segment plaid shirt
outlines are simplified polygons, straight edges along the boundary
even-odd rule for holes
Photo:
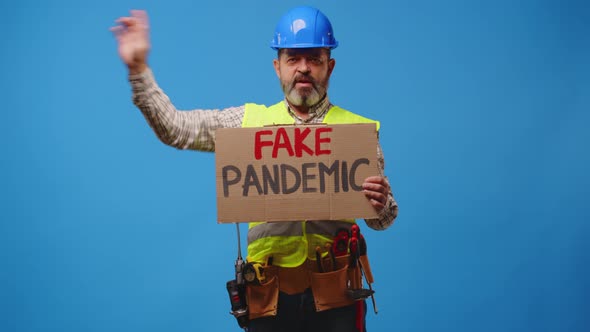
[[[147,69],[141,74],[129,76],[133,92],[133,102],[139,108],[159,139],[166,144],[181,149],[186,149],[215,152],[215,133],[217,128],[240,128],[245,110],[245,106],[231,107],[223,109],[198,109],[187,111],[178,111],[168,97],[157,84],[151,70]],[[390,191],[386,206],[381,212],[378,218],[365,220],[370,228],[380,230],[389,227],[397,216],[398,206]],[[296,124],[321,123],[328,110],[332,106],[327,97],[311,109],[307,119],[302,119],[295,114],[287,107]],[[377,150],[380,174],[383,175],[384,161],[381,148],[379,145]]]

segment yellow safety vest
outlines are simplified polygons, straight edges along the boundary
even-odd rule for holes
[[[273,256],[273,264],[283,267],[298,267],[308,258],[315,261],[315,249],[318,245],[323,249],[326,242],[332,241],[338,230],[342,228],[349,229],[355,222],[354,218],[336,221],[325,221],[319,220],[269,223],[265,222],[253,222],[249,224],[248,237],[248,257],[251,262],[264,262],[269,256]],[[269,107],[256,104],[246,104],[242,127],[261,127],[267,125],[276,125],[293,124],[294,120],[287,110],[285,103],[282,101]],[[380,123],[335,106],[328,110],[323,123],[332,124],[375,123],[378,131]]]

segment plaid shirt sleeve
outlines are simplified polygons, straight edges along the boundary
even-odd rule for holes
[[[392,225],[398,213],[398,205],[393,195],[391,190],[389,190],[387,203],[381,212],[378,218],[370,219],[365,219],[366,224],[371,228],[377,230],[383,230],[387,228]],[[380,145],[378,145],[377,150],[377,156],[379,167],[380,176],[384,176],[384,170],[385,164],[382,150]],[[389,184],[389,181],[386,177],[386,179]]]
[[[151,70],[147,69],[143,73],[129,76],[133,94],[133,102],[138,107],[157,136],[163,143],[181,149],[189,149],[203,151],[215,151],[215,132],[217,128],[234,128],[241,127],[244,111],[244,106],[221,109],[196,109],[188,111],[178,111],[168,97],[157,84]]]

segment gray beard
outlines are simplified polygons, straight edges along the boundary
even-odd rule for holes
[[[316,104],[320,101],[321,97],[317,90],[313,89],[308,93],[302,95],[295,89],[291,89],[286,95],[287,100],[294,106],[305,106],[310,107]]]
[[[327,87],[321,87],[314,83],[312,89],[301,94],[297,90],[295,87],[295,82],[291,82],[287,85],[283,85],[282,88],[286,98],[292,105],[297,106],[303,106],[310,107],[315,105],[322,99],[325,94]],[[321,94],[319,90],[323,90]]]

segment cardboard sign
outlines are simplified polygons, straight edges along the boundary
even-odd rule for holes
[[[334,220],[357,218],[376,218],[377,214],[362,191],[362,183],[367,176],[378,175],[377,152],[377,136],[375,124],[348,124],[338,125],[273,126],[260,128],[217,129],[216,134],[216,161],[217,211],[219,223],[262,221]]]

